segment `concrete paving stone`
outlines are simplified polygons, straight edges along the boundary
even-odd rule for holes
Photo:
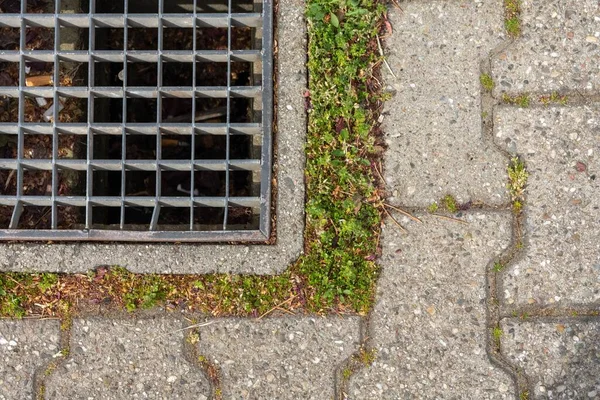
[[[600,208],[598,193],[600,185],[600,105],[593,106],[525,109],[509,108],[500,108],[496,111],[495,132],[497,141],[511,151],[522,155],[530,175],[526,191],[527,196],[525,208],[526,216],[524,229],[525,241],[524,256],[507,269],[504,278],[505,293],[504,298],[508,304],[566,304],[595,302],[600,300]]]
[[[127,319],[123,320],[94,318],[73,320],[70,355],[46,381],[46,399],[192,399],[207,399],[210,392],[209,384],[202,370],[191,364],[185,359],[183,352],[184,334],[182,321],[175,318],[158,317],[150,319]]]
[[[335,370],[349,357],[359,349],[359,317],[324,317],[299,318],[294,317],[257,320],[239,319],[218,319],[212,325],[200,328],[199,352],[222,371],[223,399],[320,399],[329,400],[334,398]]]
[[[493,77],[496,83],[495,94],[500,96],[502,92],[514,93],[519,92],[546,92],[566,90],[591,91],[597,92],[600,87],[600,6],[597,0],[522,0],[522,26],[523,36],[492,60]]]
[[[33,399],[35,395],[34,390],[34,374],[44,372],[42,371],[59,351],[59,342],[60,326],[58,321],[54,320],[0,320],[0,400],[12,400]]]
[[[503,352],[513,364],[522,369],[529,378],[534,391],[532,398],[539,399],[561,399],[596,400],[600,399],[600,320],[577,321],[573,319],[566,319],[562,321],[544,322],[532,321],[504,320],[501,325],[504,333],[501,340]]]
[[[462,203],[478,199],[489,204],[500,204],[507,200],[505,186],[505,160],[482,135],[480,83],[480,61],[488,57],[489,52],[503,40],[503,11],[502,0],[481,1],[425,1],[403,2],[401,11],[392,7],[388,16],[395,32],[386,40],[388,61],[395,77],[382,67],[387,89],[395,93],[391,100],[385,103],[383,130],[389,148],[385,155],[386,180],[393,195],[391,201],[405,205],[426,207],[447,194],[452,194]]]
[[[299,257],[303,249],[305,187],[304,180],[306,117],[304,92],[307,86],[306,63],[306,22],[304,17],[305,7],[303,0],[286,0],[279,4],[277,32],[278,51],[277,60],[278,77],[277,94],[278,99],[276,144],[277,160],[277,219],[277,241],[275,245],[175,244],[57,243],[10,243],[0,242],[0,271],[15,271],[86,272],[99,266],[110,265],[119,265],[138,273],[167,273],[190,274],[224,273],[269,275],[283,272]]]
[[[509,245],[511,234],[511,216],[507,213],[492,213],[474,212],[460,216],[468,225],[427,215],[417,215],[424,223],[419,224],[406,219],[401,221],[410,233],[400,234],[393,225],[385,225],[382,239],[383,253],[381,260],[382,272],[379,282],[375,307],[372,313],[370,335],[378,355],[372,366],[358,371],[350,381],[349,399],[512,399],[515,390],[511,378],[490,362],[486,352],[486,266]]]

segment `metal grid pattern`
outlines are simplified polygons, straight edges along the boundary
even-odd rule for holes
[[[89,9],[68,11],[61,0],[55,0],[50,11],[31,13],[26,0],[21,0],[19,12],[0,13],[0,27],[20,29],[20,42],[17,49],[0,51],[0,65],[18,64],[18,83],[8,87],[0,75],[0,95],[4,101],[18,101],[18,120],[0,123],[0,167],[0,207],[6,216],[3,226],[0,215],[0,239],[11,240],[206,241],[241,241],[264,240],[270,236],[270,191],[272,148],[272,0],[155,0],[89,1]],[[28,49],[29,33],[33,29],[52,31],[54,42],[51,49]],[[31,67],[40,63],[53,64],[51,82],[45,86],[32,84]],[[26,145],[32,137],[40,137],[52,147],[51,155],[40,157]],[[31,194],[26,182],[36,174],[47,177],[46,191]],[[27,114],[34,102],[49,105],[42,121],[31,121]],[[68,100],[81,105],[83,117],[75,122],[64,116]],[[81,85],[64,84],[63,66],[70,66],[82,80]],[[223,74],[222,81],[205,82],[207,64]],[[70,49],[66,32],[70,29],[83,39],[83,45]],[[237,30],[250,33],[250,45],[239,48]],[[205,33],[215,36],[217,29],[224,33],[217,46],[206,43]],[[61,144],[68,138],[74,138],[78,148],[64,154]],[[241,82],[236,68],[242,64],[250,67]],[[141,35],[150,47],[138,46],[130,40]],[[139,82],[156,71],[156,82]],[[119,40],[107,39],[106,32],[119,34]],[[7,143],[14,143],[15,154],[9,154]],[[191,44],[181,38],[189,33]],[[80,188],[75,193],[68,185]],[[15,185],[12,193],[6,188]]]

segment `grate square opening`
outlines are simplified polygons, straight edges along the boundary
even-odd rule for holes
[[[12,196],[16,196],[17,192],[17,181],[16,183],[17,175],[17,170],[11,169],[0,169],[0,192],[4,195]]]
[[[58,133],[58,147],[56,152],[58,159],[68,159],[85,160],[87,152],[87,145],[86,136],[82,135],[69,134],[63,133]]]
[[[162,87],[170,87],[193,86],[193,63],[170,62],[162,63]]]
[[[94,97],[93,100],[93,122],[102,123],[112,123],[110,122],[118,123],[122,122],[123,106],[123,98]]]
[[[122,50],[124,45],[124,28],[106,27],[98,26],[94,28],[94,34],[92,38],[93,48],[95,50]]]
[[[158,67],[158,63],[142,63],[136,62],[132,63],[127,63],[127,86],[150,86],[154,87],[157,86],[158,78],[158,73],[157,71]]]
[[[156,171],[149,171],[127,170],[125,173],[125,195],[134,197],[139,196],[154,196],[156,189]]]
[[[120,72],[124,70],[124,64],[119,62],[95,62],[93,66],[94,68],[94,76],[93,85],[99,87],[107,87],[122,86],[123,84],[121,77],[124,75]]]
[[[96,6],[94,12],[100,14],[105,13],[118,14],[122,14],[125,12],[124,1],[122,0],[118,0],[102,1],[96,0],[95,3]]]
[[[162,50],[193,50],[194,42],[194,28],[189,28],[173,27],[165,26],[162,31],[163,35],[162,44]]]
[[[120,230],[121,208],[122,207],[93,205],[92,208],[92,219],[94,222],[92,226],[93,229],[102,230]]]
[[[85,207],[68,206],[58,205],[57,210],[58,229],[85,229]]]
[[[148,230],[151,222],[152,221],[153,209],[152,207],[130,206],[125,206],[125,230],[131,230],[135,231],[144,230]]]
[[[62,230],[60,240],[141,240],[206,241],[264,240],[270,233],[270,200],[272,91],[272,3],[267,0],[122,0],[114,1],[62,0],[0,0],[0,239],[56,239],[52,232]],[[135,231],[136,235],[120,233]]]
[[[9,206],[0,205],[0,229],[8,229],[9,227],[13,212],[14,208],[15,207]],[[2,175],[2,171],[0,171],[0,176]]]
[[[51,207],[45,206],[41,206],[25,205],[20,213],[19,222],[16,229],[25,229],[46,230],[51,229]]]
[[[66,169],[59,169],[57,173],[58,181],[57,196],[85,196],[86,190],[86,185],[87,173],[86,171]]]
[[[22,178],[23,184],[23,194],[26,196],[47,196],[52,194],[52,171],[44,170],[23,170]]]
[[[126,122],[141,123],[149,123],[156,122],[157,114],[157,99],[151,98],[127,98],[127,117]]]
[[[0,30],[0,50],[20,50],[20,28],[2,27]]]
[[[89,67],[88,63],[75,63],[70,61],[66,61],[60,60],[59,63],[60,78],[57,86],[64,87],[87,87],[89,80]]]
[[[93,150],[92,159],[97,160],[122,160],[122,135],[97,134],[93,134]],[[86,154],[82,152],[79,154]]]
[[[93,183],[92,188],[92,196],[121,196],[122,178],[123,173],[120,171],[98,170],[94,170],[92,173],[92,179]]]
[[[135,50],[139,51],[144,50],[158,50],[158,28],[150,28],[128,27],[127,30],[127,50]]]

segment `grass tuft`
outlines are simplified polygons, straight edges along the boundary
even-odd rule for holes
[[[505,29],[509,36],[513,38],[518,38],[521,34],[521,24],[520,20],[521,10],[521,0],[504,0],[505,14]]]
[[[496,261],[493,266],[493,271],[497,273],[501,272],[504,268],[504,266],[500,261]]]
[[[506,93],[504,93],[502,99],[503,103],[508,104],[514,105],[523,108],[527,108],[530,106],[530,102],[531,100],[529,94],[525,93],[524,94],[516,95],[511,96]]]
[[[558,92],[554,91],[549,95],[544,95],[539,97],[539,101],[545,106],[548,106],[552,104],[567,105],[568,101],[568,96],[566,95],[560,95]]]
[[[522,160],[517,157],[513,157],[510,162],[507,169],[509,182],[508,185],[514,212],[519,213],[522,209],[525,200],[524,195],[529,175]]]

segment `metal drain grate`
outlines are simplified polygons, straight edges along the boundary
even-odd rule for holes
[[[241,241],[264,240],[270,235],[270,189],[272,148],[272,0],[90,0],[88,4],[73,0],[0,0],[0,221],[0,240],[208,241]]]

